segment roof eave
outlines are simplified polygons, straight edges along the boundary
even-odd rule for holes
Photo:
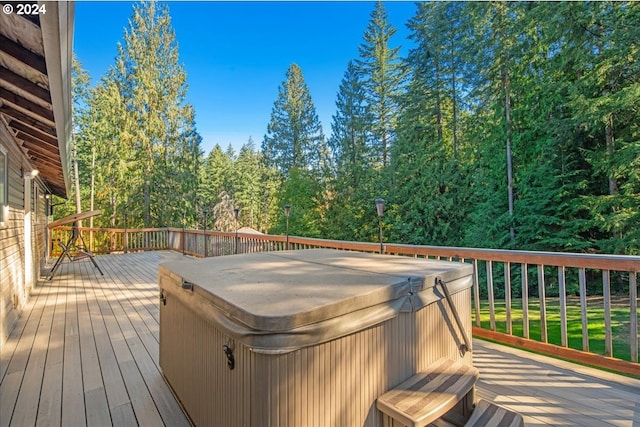
[[[45,56],[57,137],[65,187],[65,194],[57,194],[65,198],[70,193],[71,183],[70,169],[71,161],[71,144],[73,132],[72,111],[72,75],[71,70],[73,55],[73,31],[75,6],[73,2],[40,1],[39,4],[45,4],[46,12],[40,18]]]

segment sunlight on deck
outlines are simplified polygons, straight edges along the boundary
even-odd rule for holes
[[[64,263],[53,281],[41,281],[32,293],[31,299],[6,343],[0,350],[0,427],[31,425],[46,423],[60,425],[145,425],[188,426],[189,422],[162,377],[159,366],[159,335],[157,267],[161,261],[184,258],[180,253],[168,251],[98,256],[96,260],[106,274],[102,277],[89,261]],[[525,352],[496,344],[473,340],[474,364],[481,372],[476,395],[521,413],[527,426],[549,425],[558,426],[640,426],[640,381]]]

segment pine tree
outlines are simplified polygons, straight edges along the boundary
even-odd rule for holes
[[[205,159],[201,169],[200,186],[198,193],[199,206],[204,207],[210,211],[220,200],[220,196],[223,192],[227,194],[232,192],[231,183],[232,179],[233,161],[222,149],[217,143]]]
[[[392,147],[390,174],[395,190],[389,195],[389,202],[397,206],[392,238],[403,242],[438,245],[460,245],[468,208],[468,170],[464,164],[471,156],[466,152],[468,144],[462,144],[460,94],[463,82],[460,34],[461,21],[460,4],[452,3],[420,3],[416,16],[408,23],[416,46],[410,53],[407,59],[410,77],[406,92],[401,98],[396,144]]]
[[[129,119],[127,128],[135,155],[134,160],[138,165],[131,172],[131,179],[138,183],[139,194],[131,194],[129,204],[141,203],[141,207],[130,205],[128,209],[140,211],[145,226],[165,225],[179,222],[185,208],[193,209],[190,201],[195,199],[199,174],[198,169],[201,162],[200,137],[195,129],[195,115],[192,106],[186,102],[186,74],[178,58],[178,50],[168,8],[152,1],[134,5],[129,27],[125,30],[124,44],[118,46],[118,55],[111,76],[118,85]]]
[[[336,111],[331,125],[332,134],[329,140],[329,147],[331,148],[337,176],[345,185],[357,188],[363,177],[364,172],[371,166],[371,158],[370,149],[367,144],[367,134],[365,126],[366,114],[363,85],[359,78],[357,69],[352,61],[350,61],[340,85],[336,103]]]
[[[267,166],[277,168],[286,178],[292,168],[297,168],[311,172],[318,176],[325,172],[327,161],[327,150],[322,128],[301,70],[299,66],[294,63],[287,70],[286,79],[278,89],[278,95],[271,113],[271,119],[262,143],[262,150]]]
[[[402,92],[403,81],[405,74],[402,62],[399,56],[399,47],[391,47],[391,40],[396,31],[388,22],[388,17],[383,4],[380,0],[371,15],[371,19],[364,33],[363,42],[359,47],[359,57],[356,61],[357,68],[363,83],[365,100],[368,111],[367,123],[370,134],[369,141],[377,164],[383,167],[387,167],[389,150],[395,139],[395,128],[397,120],[397,105],[398,97]]]
[[[335,169],[330,192],[332,196],[329,204],[324,231],[329,238],[353,240],[357,231],[360,227],[361,221],[357,218],[361,203],[369,198],[372,192],[370,186],[372,178],[372,168],[371,149],[367,142],[368,134],[366,126],[366,110],[363,85],[359,78],[358,71],[354,63],[350,61],[339,88],[336,104],[337,109],[331,125],[332,133],[329,143],[332,153]]]
[[[242,146],[234,164],[234,175],[233,179],[234,197],[237,204],[241,209],[240,214],[241,224],[253,228],[259,228],[260,224],[260,210],[261,190],[262,184],[261,180],[263,173],[263,164],[260,153],[256,151],[255,146],[251,138],[248,142]]]
[[[590,183],[587,194],[582,199],[582,208],[589,212],[593,229],[591,234],[599,240],[596,244],[597,249],[609,253],[635,254],[640,253],[640,233],[638,229],[640,198],[640,139],[637,126],[640,116],[637,106],[640,101],[640,66],[637,58],[640,51],[640,5],[635,2],[614,3],[578,3],[565,5],[563,11],[569,19],[565,20],[562,27],[558,28],[557,18],[553,19],[555,39],[560,41],[564,61],[558,59],[563,83],[567,85],[568,101],[566,106],[570,111],[570,124],[576,129],[581,151],[584,155],[585,167],[590,169]]]

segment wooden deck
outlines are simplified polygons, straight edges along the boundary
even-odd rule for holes
[[[162,377],[159,369],[158,340],[159,335],[157,269],[158,262],[183,257],[176,252],[163,251],[100,256],[96,259],[106,274],[102,277],[88,260],[63,265],[52,282],[40,282],[7,342],[0,350],[0,426],[54,425],[59,426],[107,425],[188,426],[189,422]],[[523,415],[527,425],[580,426],[640,426],[640,381],[571,364],[474,339],[474,361],[480,372],[477,395],[517,411]]]

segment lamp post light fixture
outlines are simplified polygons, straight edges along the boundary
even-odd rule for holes
[[[182,216],[182,251],[183,257],[185,254],[185,231],[186,223],[185,225],[186,217],[186,213],[183,209]]]
[[[207,231],[207,216],[208,212],[206,208],[203,210],[204,220],[204,236],[203,234],[204,240],[204,257],[207,257],[208,249],[208,241],[206,233]]]
[[[234,208],[235,226],[235,254],[238,254],[238,228],[238,218],[240,209],[237,207]]]
[[[384,252],[382,233],[382,218],[384,211],[384,199],[380,198],[376,198],[375,201],[379,223],[379,235],[380,249],[380,253],[383,254]]]
[[[286,249],[289,250],[289,219],[291,206],[287,203],[284,207],[286,219]]]

